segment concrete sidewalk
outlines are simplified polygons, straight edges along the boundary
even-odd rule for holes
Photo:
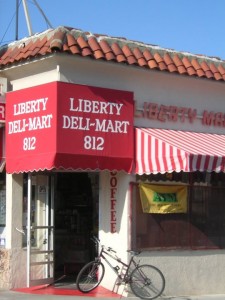
[[[130,300],[139,299],[135,297],[131,297],[125,298],[127,297],[116,298],[90,297],[86,296],[88,295],[82,296],[67,295],[69,296],[61,295],[47,295],[43,294],[41,295],[18,292],[5,290],[0,290],[0,300],[54,300],[52,299],[59,300],[65,300],[68,296],[69,298],[70,300],[70,297],[76,298],[78,300],[93,300],[93,298],[104,299],[110,300],[121,299],[125,300],[126,299]],[[156,299],[161,300],[225,300],[225,295],[203,295],[201,296],[181,296],[177,297],[169,296],[164,296]]]

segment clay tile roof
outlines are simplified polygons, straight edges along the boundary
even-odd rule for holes
[[[116,60],[116,56],[114,54],[112,49],[106,40],[100,40],[99,44],[102,50],[105,55],[106,60]]]
[[[112,49],[114,54],[115,55],[118,62],[127,62],[127,60],[122,51],[120,47],[117,43],[114,42],[111,46]]]
[[[172,59],[168,53],[165,53],[164,58],[164,60],[167,65],[169,71],[172,72],[177,72],[177,68],[173,61],[172,60]]]
[[[137,60],[138,65],[142,67],[147,66],[147,62],[146,59],[145,59],[143,54],[140,49],[136,47],[136,48],[133,49],[133,53],[135,57]]]
[[[199,63],[197,59],[193,58],[195,59],[192,59],[191,63],[194,68],[196,71],[198,76],[201,77],[205,76],[205,73]]]
[[[79,29],[61,26],[55,29],[50,29],[46,31],[0,47],[0,70],[4,70],[4,68],[24,63],[28,61],[35,60],[52,55],[56,52],[71,55],[77,55],[91,59],[114,63],[122,63],[128,66],[148,69],[163,72],[172,72],[181,76],[201,77],[207,80],[216,80],[225,81],[225,61],[215,57],[210,57],[182,52],[177,51],[143,43],[129,40],[119,37],[112,37],[101,34],[93,34],[89,32],[85,32]]]
[[[145,49],[143,52],[144,57],[148,63],[149,67],[152,69],[158,69],[159,67],[155,59],[151,53],[148,49]]]

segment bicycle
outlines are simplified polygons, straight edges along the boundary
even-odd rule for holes
[[[142,252],[131,251],[133,250],[128,250],[131,256],[128,264],[122,261],[117,255],[115,250],[110,247],[106,247],[100,244],[100,240],[95,237],[92,238],[96,246],[96,247],[100,245],[101,249],[99,255],[95,259],[95,260],[88,263],[81,269],[77,276],[76,282],[78,290],[84,293],[88,293],[98,287],[102,280],[105,274],[105,267],[102,261],[104,260],[115,273],[116,273],[119,284],[129,284],[130,288],[134,295],[143,299],[154,299],[158,297],[163,293],[165,286],[165,279],[162,273],[159,269],[154,266],[146,264],[141,265],[134,259]],[[113,267],[113,263],[108,260],[106,256],[117,262],[121,265],[121,269],[118,265],[114,266]]]

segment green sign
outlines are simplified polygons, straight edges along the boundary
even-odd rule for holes
[[[177,202],[176,193],[160,193],[154,192],[153,198],[153,202],[158,202],[162,203],[163,202],[167,202],[172,203]]]

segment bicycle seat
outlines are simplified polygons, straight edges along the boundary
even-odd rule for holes
[[[126,251],[132,255],[132,256],[136,256],[140,254],[142,252],[140,251],[128,250]]]

